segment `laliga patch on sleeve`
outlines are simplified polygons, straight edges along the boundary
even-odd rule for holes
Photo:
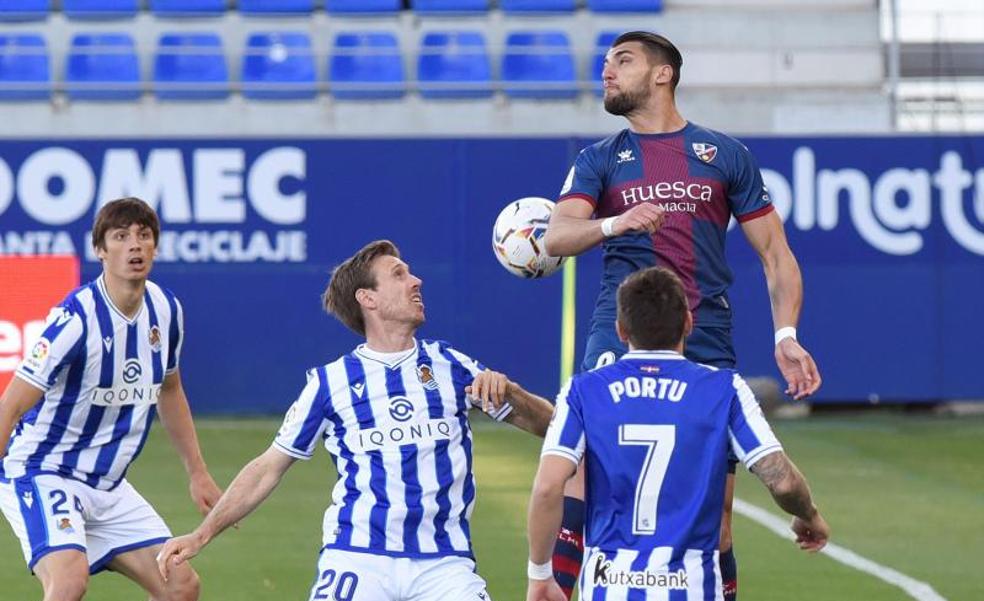
[[[50,352],[50,342],[46,338],[42,337],[35,344],[28,355],[24,359],[24,366],[36,373],[42,371],[47,362]]]

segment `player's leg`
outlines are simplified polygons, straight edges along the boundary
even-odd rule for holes
[[[404,560],[409,568],[408,583],[403,592],[402,601],[492,601],[488,592],[486,582],[477,572],[475,563],[472,559],[463,557],[446,557],[435,559]]]
[[[86,530],[82,509],[83,501],[74,487],[78,483],[55,476],[46,475],[34,477],[28,476],[0,483],[0,508],[20,543],[27,565],[39,579],[43,588],[45,601],[74,601],[82,598],[88,585],[89,573],[86,552]]]
[[[316,576],[309,595],[308,601],[401,601],[398,587],[406,577],[402,564],[409,560],[331,549],[323,549],[319,557]]]
[[[727,476],[724,503],[721,526],[721,536],[719,546],[719,563],[721,568],[724,597],[725,601],[735,601],[737,597],[737,565],[732,542],[732,509],[735,486],[735,474],[733,470],[736,463],[729,463],[730,470]]]
[[[156,544],[117,554],[104,566],[127,577],[135,582],[148,592],[151,601],[198,601],[200,593],[200,585],[198,575],[188,562],[172,565],[167,582],[163,580],[158,569],[156,556],[162,545]]]

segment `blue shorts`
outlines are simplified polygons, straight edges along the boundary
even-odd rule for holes
[[[684,355],[689,360],[714,367],[735,369],[736,361],[730,327],[695,327],[685,343]],[[609,328],[594,327],[589,335],[581,370],[586,371],[613,363],[629,349],[618,339],[613,327]],[[738,459],[729,449],[728,462],[728,473],[735,473]]]

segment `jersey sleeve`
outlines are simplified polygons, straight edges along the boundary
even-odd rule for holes
[[[318,442],[322,437],[329,423],[328,416],[325,415],[325,397],[327,393],[326,382],[322,369],[308,371],[308,382],[286,414],[273,444],[275,448],[292,457],[305,460],[311,458]]]
[[[463,368],[464,373],[462,378],[455,377],[455,388],[464,394],[464,387],[470,385],[476,376],[487,369],[485,366],[478,361],[448,346],[447,351],[452,358]],[[504,402],[499,408],[490,410],[484,412],[496,421],[502,421],[512,412],[513,408],[508,402]],[[482,409],[482,404],[480,400],[467,395],[468,402],[475,408]]]
[[[51,388],[62,369],[73,362],[85,348],[85,324],[83,315],[71,302],[52,308],[47,317],[43,333],[20,364],[15,372],[18,377],[45,391]]]
[[[178,299],[174,296],[172,308],[173,312],[171,326],[169,333],[169,351],[167,364],[165,373],[170,374],[177,370],[179,366],[180,356],[182,350],[184,333],[184,320],[183,307]]]
[[[738,142],[738,150],[736,154],[733,169],[729,183],[728,196],[731,211],[739,222],[745,222],[766,214],[773,210],[771,198],[764,184],[760,169],[754,157],[746,147]]]
[[[542,449],[541,456],[554,455],[566,458],[578,465],[585,450],[585,439],[582,407],[580,399],[572,385],[573,378],[567,382],[558,395],[554,413],[546,434]]]
[[[736,456],[749,469],[760,459],[774,452],[781,451],[782,447],[767,421],[752,391],[738,373],[732,375],[735,393],[732,399],[729,414],[729,436],[732,449]]]
[[[580,198],[586,200],[596,207],[603,188],[603,180],[601,172],[597,167],[596,153],[591,146],[581,151],[570,170],[559,194],[558,203],[573,198]]]

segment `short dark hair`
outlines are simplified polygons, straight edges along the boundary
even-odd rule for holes
[[[323,306],[328,313],[333,315],[351,330],[363,336],[365,335],[365,323],[360,304],[356,299],[356,292],[360,289],[376,289],[377,282],[371,266],[375,259],[381,256],[401,257],[400,252],[396,245],[388,240],[376,240],[366,245],[355,254],[334,268],[328,284],[322,296]]]
[[[622,282],[617,291],[617,319],[624,333],[634,348],[646,350],[664,350],[674,348],[683,338],[686,325],[686,315],[689,309],[683,286],[678,276],[669,269],[661,267],[651,267],[633,273]]]
[[[105,237],[109,229],[128,228],[134,223],[152,229],[155,247],[158,245],[160,233],[160,223],[156,212],[144,201],[135,197],[126,197],[111,201],[105,205],[98,211],[92,231],[92,246],[97,249],[106,250]]]
[[[683,61],[682,55],[675,45],[667,38],[658,34],[646,31],[631,31],[623,33],[616,38],[611,45],[612,48],[627,42],[636,41],[641,43],[651,59],[659,64],[668,64],[674,69],[670,87],[675,90],[679,83]]]

